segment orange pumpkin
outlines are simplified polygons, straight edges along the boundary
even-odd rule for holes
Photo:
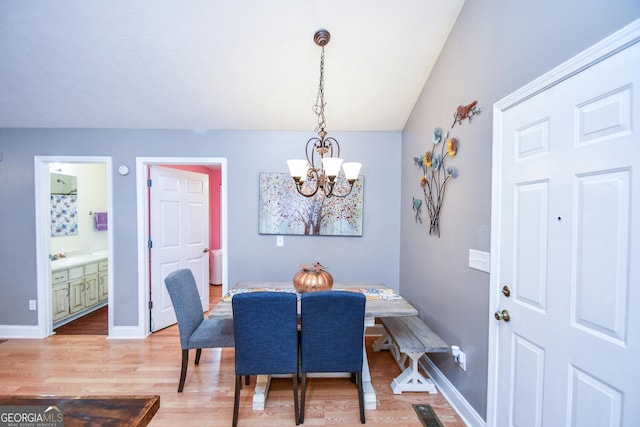
[[[331,289],[333,285],[333,278],[330,273],[324,270],[322,265],[318,262],[315,262],[312,268],[305,264],[301,265],[301,270],[294,275],[293,282],[294,287],[298,293],[312,292]]]

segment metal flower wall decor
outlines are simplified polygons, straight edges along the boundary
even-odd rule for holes
[[[420,185],[423,190],[425,202],[429,216],[429,234],[435,234],[440,238],[440,228],[439,219],[447,185],[450,180],[457,177],[458,173],[456,168],[447,166],[447,159],[456,155],[458,150],[458,142],[457,138],[449,138],[449,130],[444,133],[440,127],[434,129],[433,134],[433,145],[431,150],[426,152],[423,156],[414,158],[416,165],[422,169],[422,174],[420,178]],[[421,214],[422,202],[420,199],[413,198],[413,208],[416,213],[416,222],[422,222]]]
[[[420,157],[414,157],[415,164],[423,170],[420,179],[420,186],[423,191],[423,197],[429,216],[429,234],[434,234],[440,237],[440,215],[448,182],[452,179],[458,177],[458,169],[446,165],[448,159],[457,155],[459,143],[457,138],[449,136],[449,131],[443,132],[442,128],[438,127],[433,130],[432,140],[433,144],[431,150],[426,152]],[[454,116],[454,120],[451,129],[457,124],[461,125],[463,120],[467,118],[470,123],[472,118],[481,112],[476,100],[465,106],[458,106]],[[422,223],[422,212],[423,202],[422,198],[412,197],[412,208],[415,214],[415,223]]]

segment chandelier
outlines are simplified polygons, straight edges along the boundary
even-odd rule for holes
[[[316,102],[312,110],[316,113],[318,124],[315,131],[319,136],[310,138],[306,145],[306,160],[302,159],[288,160],[287,163],[298,193],[306,197],[312,197],[321,190],[328,199],[333,196],[344,197],[350,194],[354,184],[358,179],[358,175],[362,164],[355,162],[344,162],[340,155],[340,145],[334,137],[327,137],[324,107],[325,107],[324,90],[324,46],[330,41],[330,34],[327,30],[321,29],[314,34],[314,43],[321,47],[320,68],[320,77]],[[333,192],[342,168],[342,170],[349,187],[340,192],[338,188]]]

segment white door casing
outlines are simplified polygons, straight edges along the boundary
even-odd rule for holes
[[[640,123],[640,97],[637,89],[640,79],[640,20],[631,25],[495,105],[494,128],[491,303],[494,311],[508,310],[511,321],[490,320],[490,359],[487,422],[493,426],[640,426],[640,384],[633,373],[640,356],[640,312],[631,308],[640,305],[640,176],[640,132],[633,127]],[[506,284],[512,293],[507,297],[501,291]]]
[[[164,278],[173,271],[183,268],[190,268],[194,275],[200,295],[203,311],[208,310],[209,296],[209,182],[206,174],[152,165],[150,169],[151,184],[149,195],[150,216],[151,258],[151,330],[155,331],[174,324],[176,320],[172,304],[164,283]]]

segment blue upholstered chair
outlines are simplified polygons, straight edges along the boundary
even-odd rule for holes
[[[273,292],[248,292],[234,295],[232,301],[235,348],[235,372],[236,376],[233,421],[233,427],[237,425],[240,391],[242,385],[241,376],[288,374],[292,376],[293,386],[295,423],[298,424],[299,407],[298,402],[298,342],[297,319],[297,297],[295,293]]]
[[[301,386],[302,390],[301,397],[300,422],[304,423],[304,416],[307,379],[307,373],[314,372],[348,372],[357,385],[361,423],[365,423],[364,402],[362,383],[362,374],[364,350],[364,321],[366,298],[363,294],[341,291],[320,291],[318,292],[304,293],[301,298],[300,366],[302,379]]]
[[[186,376],[188,363],[188,353],[190,349],[196,349],[195,365],[199,364],[202,348],[234,347],[233,334],[233,319],[205,319],[200,298],[194,276],[190,269],[180,269],[169,274],[165,279],[165,284],[172,302],[177,320],[182,351],[182,363],[178,391],[182,393]]]

